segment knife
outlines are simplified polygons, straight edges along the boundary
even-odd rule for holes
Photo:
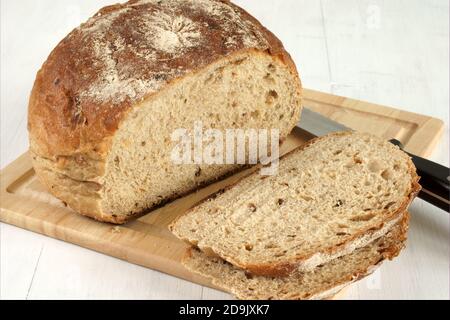
[[[420,182],[422,189],[418,197],[450,213],[450,169],[437,163],[431,161],[409,153],[407,153],[411,158],[417,170],[418,175],[421,177]],[[315,136],[322,136],[333,132],[346,131],[351,131],[353,130],[322,115],[307,108],[304,108],[301,119],[297,127],[310,133]],[[395,139],[389,141],[403,149],[401,142]]]

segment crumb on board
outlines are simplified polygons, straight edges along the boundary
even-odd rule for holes
[[[121,228],[118,226],[116,226],[112,228],[112,233],[116,234],[121,233]]]

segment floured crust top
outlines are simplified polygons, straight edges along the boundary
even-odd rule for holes
[[[126,113],[132,106],[172,81],[233,53],[244,50],[266,51],[282,60],[296,73],[295,67],[279,41],[257,21],[243,10],[225,0],[133,0],[126,3],[105,7],[85,23],[71,32],[53,51],[39,72],[30,98],[29,115],[29,127],[32,150],[44,157],[52,158],[57,155],[72,155],[76,153],[86,153],[93,159],[102,158],[107,149],[105,140],[113,134]]]

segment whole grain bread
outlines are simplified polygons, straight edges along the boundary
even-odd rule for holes
[[[346,286],[360,279],[373,272],[384,260],[396,257],[404,246],[407,237],[408,219],[408,213],[405,212],[401,221],[384,236],[349,254],[333,260],[317,267],[313,270],[308,272],[295,272],[287,277],[276,278],[261,276],[253,276],[221,259],[216,257],[210,257],[196,249],[190,249],[183,260],[183,264],[191,271],[210,279],[213,285],[233,294],[239,299],[258,300],[279,299],[283,300],[310,299],[324,299],[331,298]]]
[[[131,217],[181,195],[240,168],[236,165],[175,165],[170,158],[175,143],[171,141],[171,134],[178,128],[191,129],[196,121],[200,121],[205,129],[239,129],[256,128],[279,129],[281,141],[285,138],[298,121],[301,109],[301,86],[296,67],[278,39],[244,10],[225,0],[134,0],[126,3],[105,7],[61,41],[50,55],[37,75],[30,99],[28,121],[31,153],[36,174],[52,193],[80,213],[102,221],[124,223]]]
[[[336,258],[350,253],[387,233],[401,218],[401,213],[406,210],[420,188],[414,165],[408,155],[392,144],[370,134],[351,132],[342,132],[315,139],[281,159],[278,175],[264,177],[256,173],[245,178],[224,192],[199,204],[177,219],[170,226],[171,231],[179,238],[197,247],[210,256],[218,256],[236,266],[256,275],[275,276],[287,275],[296,270],[307,271]]]

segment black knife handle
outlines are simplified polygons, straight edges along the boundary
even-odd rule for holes
[[[420,182],[422,189],[418,196],[422,199],[450,213],[450,169],[437,163],[431,161],[408,153],[417,169],[417,174],[421,177]],[[402,144],[397,140],[394,139],[389,141],[402,149]]]

